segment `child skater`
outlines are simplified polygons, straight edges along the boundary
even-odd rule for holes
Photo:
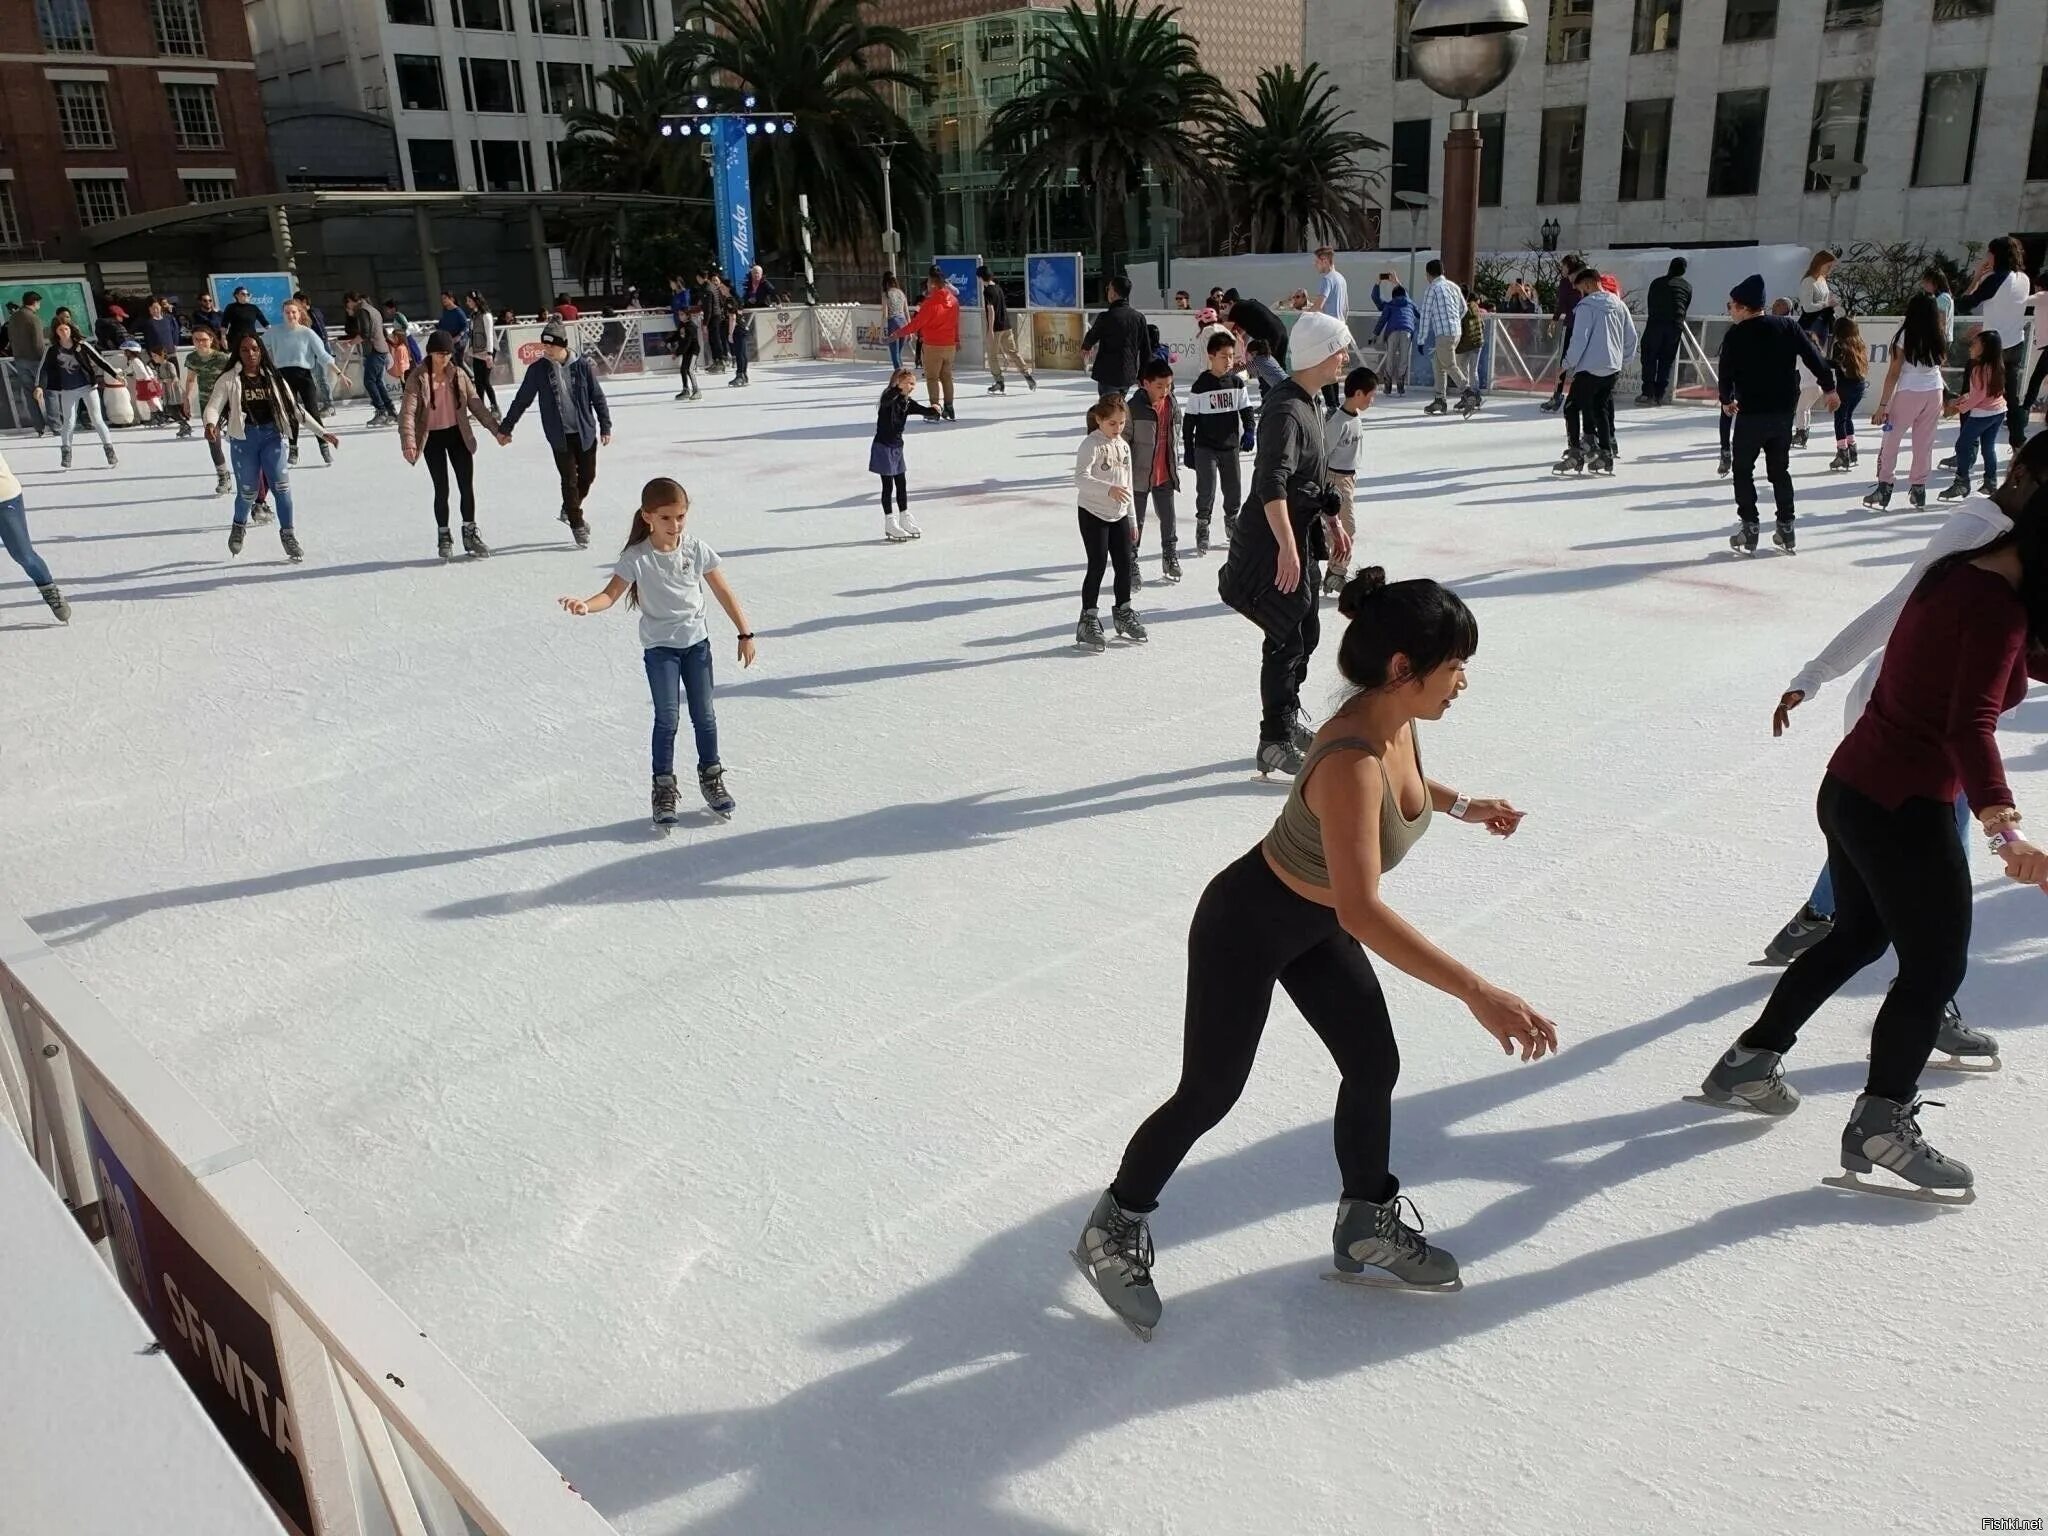
[[[1082,609],[1076,635],[1076,646],[1099,653],[1106,649],[1106,639],[1096,612],[1105,565],[1114,562],[1113,624],[1120,637],[1138,644],[1149,638],[1130,603],[1135,560],[1130,448],[1123,438],[1128,408],[1119,392],[1104,393],[1086,415],[1089,432],[1076,454],[1075,481],[1079,503],[1078,522],[1088,562],[1081,593]]]
[[[181,397],[187,423],[202,411],[220,377],[233,365],[233,360],[218,343],[217,332],[201,322],[193,326],[192,349],[186,356],[182,378]],[[233,478],[218,436],[208,434],[207,443],[216,472],[215,497],[226,495],[233,487]]]
[[[701,400],[701,393],[694,371],[699,349],[697,324],[694,311],[686,311],[678,316],[675,347],[681,386],[674,398],[678,400]]]
[[[160,339],[152,338],[147,348],[147,365],[155,382],[154,398],[162,424],[176,423],[180,440],[192,436],[191,422],[183,400],[182,381],[174,350],[167,349]]]
[[[1842,314],[1834,320],[1830,358],[1835,370],[1839,406],[1835,413],[1836,456],[1828,468],[1845,473],[1856,465],[1859,456],[1855,433],[1855,413],[1865,395],[1869,362],[1868,348],[1854,318]]]
[[[1956,479],[1939,495],[1942,500],[1960,500],[1970,495],[1972,469],[1981,443],[1984,460],[1982,494],[1989,495],[1997,488],[1996,431],[2006,418],[2004,349],[1998,332],[1980,329],[1971,340],[1965,393],[1948,403],[1943,414],[1962,416],[1955,453]]]
[[[928,419],[941,419],[942,410],[921,404],[915,398],[917,374],[906,367],[894,371],[879,400],[877,423],[870,454],[870,472],[880,477],[885,539],[893,543],[921,538],[921,530],[908,511],[903,436],[907,415],[913,411]],[[893,486],[894,510],[890,500]]]
[[[686,490],[671,478],[647,481],[626,543],[605,589],[586,599],[562,597],[559,605],[578,617],[603,611],[623,598],[640,612],[639,633],[655,713],[652,741],[652,815],[660,830],[678,823],[674,754],[681,694],[686,694],[696,744],[700,791],[712,815],[729,820],[737,806],[727,789],[720,760],[712,701],[713,669],[704,595],[707,587],[738,631],[738,660],[750,668],[756,657],[755,638],[741,605],[721,571],[718,554],[700,540],[683,534],[690,504]]]

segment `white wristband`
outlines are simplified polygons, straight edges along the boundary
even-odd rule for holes
[[[1466,795],[1461,793],[1456,796],[1447,813],[1453,819],[1463,820],[1470,805],[1470,798]]]

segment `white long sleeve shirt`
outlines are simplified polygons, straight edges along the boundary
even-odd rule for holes
[[[1076,451],[1075,481],[1079,507],[1106,522],[1120,521],[1131,513],[1130,500],[1117,503],[1110,495],[1111,487],[1120,487],[1128,494],[1132,483],[1130,447],[1121,436],[1108,437],[1098,429],[1090,432]]]
[[[1927,570],[1937,561],[1949,555],[1979,549],[2011,529],[2012,522],[1990,497],[1974,496],[1964,500],[1934,534],[1912,566],[1891,591],[1852,620],[1795,677],[1787,688],[1812,699],[1825,684],[1868,660],[1868,664],[1850,690],[1845,709],[1845,727],[1853,727],[1869,702],[1882,664],[1882,652],[1905,605]]]

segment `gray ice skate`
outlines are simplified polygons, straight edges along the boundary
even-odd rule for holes
[[[1290,739],[1296,751],[1306,756],[1314,745],[1316,730],[1304,713],[1297,711],[1290,733]]]
[[[1145,1214],[1123,1210],[1106,1189],[1088,1216],[1076,1247],[1069,1252],[1072,1260],[1120,1320],[1141,1339],[1148,1341],[1163,1312],[1162,1304],[1150,1278],[1154,1252]]]
[[[1112,618],[1116,634],[1127,642],[1141,644],[1147,642],[1149,635],[1131,605],[1125,604],[1113,607]]]
[[[1936,1204],[1966,1205],[1974,1200],[1974,1176],[1967,1166],[1945,1156],[1928,1144],[1918,1127],[1917,1114],[1922,1105],[1940,1107],[1940,1101],[1917,1101],[1910,1105],[1862,1093],[1842,1137],[1841,1158],[1846,1173],[1820,1181],[1833,1187]],[[1906,1182],[1910,1188],[1859,1179],[1857,1175],[1870,1173],[1879,1165]]]
[[[1779,1052],[1747,1050],[1738,1045],[1731,1046],[1702,1082],[1700,1094],[1685,1096],[1687,1101],[1706,1104],[1712,1107],[1740,1109],[1778,1117],[1789,1115],[1800,1106],[1800,1094],[1782,1079],[1782,1058]]]
[[[1255,766],[1263,779],[1277,772],[1291,779],[1299,773],[1304,763],[1304,754],[1290,741],[1262,741],[1257,751]]]
[[[710,813],[721,820],[729,821],[736,810],[736,802],[727,789],[722,764],[713,764],[699,770],[700,792]]]
[[[1946,1053],[1946,1061],[1929,1060],[1929,1069],[1969,1072],[1996,1072],[2001,1066],[1997,1039],[1986,1032],[1965,1026],[1957,1005],[1952,999],[1945,1007],[1935,1044],[1935,1051]]]
[[[1333,1235],[1336,1269],[1327,1278],[1349,1284],[1449,1292],[1463,1289],[1456,1258],[1424,1240],[1420,1215],[1407,1196],[1398,1196],[1387,1204],[1360,1200],[1341,1200]],[[1402,1205],[1414,1219],[1412,1226],[1401,1218]],[[1368,1266],[1384,1273],[1367,1274]]]
[[[652,824],[657,832],[664,836],[679,822],[677,780],[674,774],[662,774],[653,776],[651,798]]]
[[[1730,536],[1729,545],[1738,555],[1753,556],[1757,548],[1759,535],[1759,523],[1745,520],[1739,523],[1737,528]]]
[[[1075,641],[1077,647],[1088,651],[1099,652],[1106,650],[1106,638],[1096,610],[1090,609],[1083,612],[1077,626]]]
[[[1788,965],[1801,953],[1817,944],[1831,932],[1833,924],[1832,916],[1820,914],[1808,903],[1785,925],[1766,947],[1761,964],[1782,966]]]

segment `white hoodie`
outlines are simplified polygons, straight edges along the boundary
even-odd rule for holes
[[[1935,533],[1907,573],[1890,592],[1851,621],[1792,681],[1788,688],[1810,699],[1826,684],[1869,658],[1869,663],[1850,689],[1845,710],[1845,727],[1853,728],[1870,700],[1882,665],[1882,652],[1905,605],[1930,566],[1946,556],[1982,548],[2011,529],[2011,519],[1987,496],[1965,498]]]

